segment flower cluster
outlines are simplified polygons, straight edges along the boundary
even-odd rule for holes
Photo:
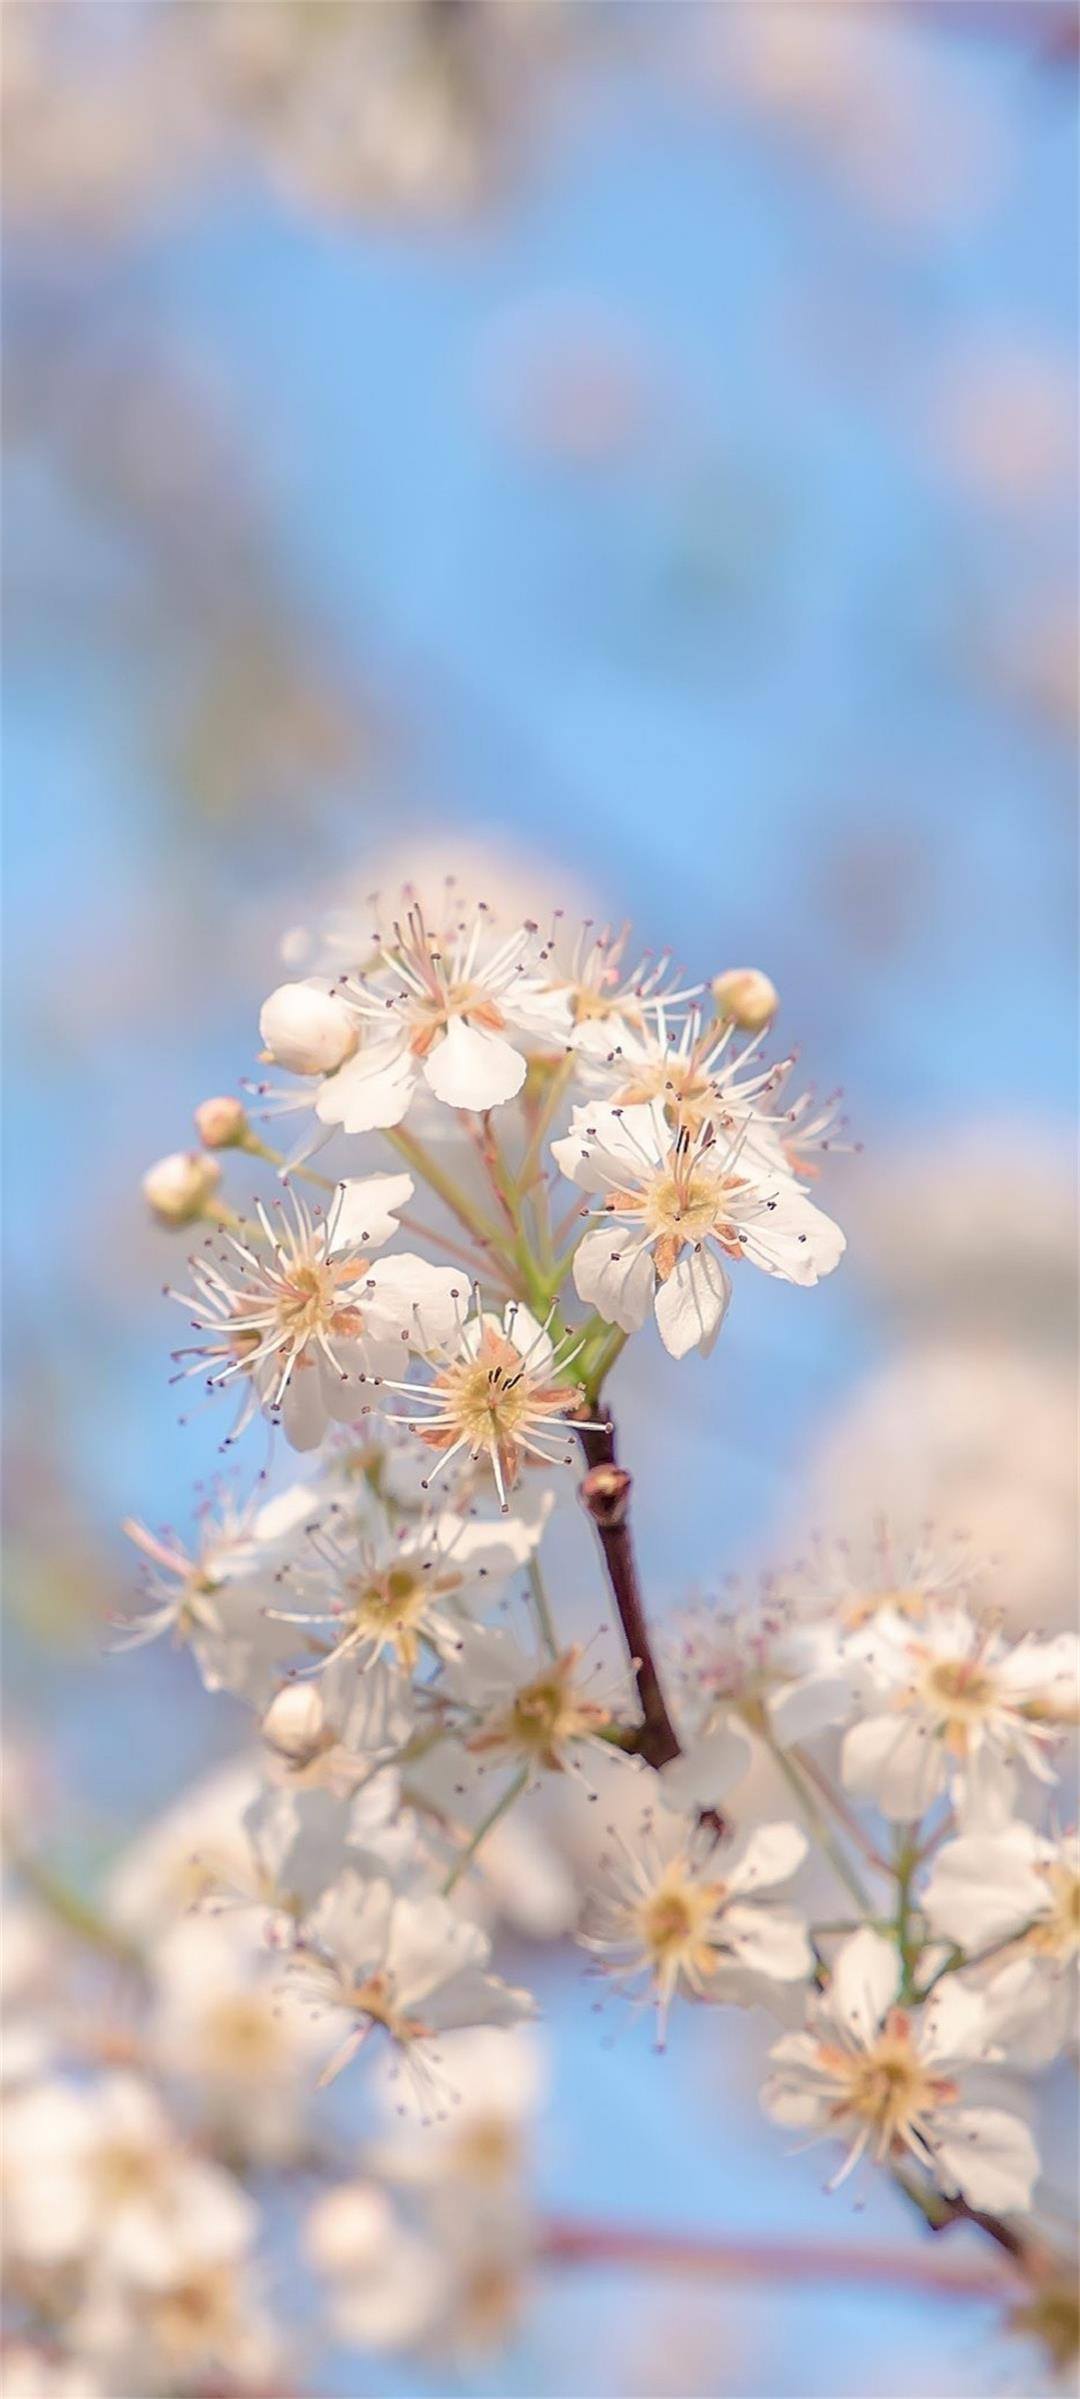
[[[176,1380],[231,1402],[222,1447],[263,1426],[254,1497],[211,1490],[189,1535],[128,1524],[144,1566],[145,1601],[119,1625],[120,1647],[165,1637],[188,1648],[204,1683],[250,1712],[246,1755],[135,1845],[105,1893],[106,1939],[137,1961],[143,2006],[136,2068],[75,2089],[29,2039],[12,2138],[31,2163],[11,2234],[30,2330],[65,2323],[72,2354],[127,2389],[131,2354],[149,2358],[147,2387],[192,2391],[212,2373],[255,2382],[281,2354],[260,2313],[248,2175],[315,2160],[330,2180],[308,2212],[304,2241],[342,2340],[465,2355],[508,2330],[544,2239],[526,2195],[522,2133],[538,2087],[532,1995],[501,1969],[500,1927],[540,1939],[577,1933],[590,1972],[651,2017],[662,2048],[686,2006],[763,2011],[775,2034],[762,2092],[770,2116],[834,2148],[837,2181],[865,2160],[897,2178],[931,2222],[964,2208],[998,2220],[1011,2255],[1024,2253],[1012,2222],[1034,2206],[1039,2162],[1021,2080],[1058,2054],[1074,2020],[1080,1878],[1057,1798],[1077,1715],[1074,1637],[1007,1639],[962,1545],[821,1547],[749,1598],[695,1602],[654,1644],[634,1554],[628,1474],[617,1456],[607,1380],[628,1342],[657,1335],[673,1361],[717,1342],[740,1261],[807,1288],[839,1264],[845,1238],[810,1193],[843,1120],[762,1053],[779,1001],[767,977],[742,968],[690,983],[667,955],[635,956],[627,930],[502,923],[448,885],[435,896],[409,892],[291,943],[312,971],[273,990],[260,1009],[260,1080],[195,1112],[201,1146],[149,1171],[145,1198],[160,1225],[201,1229],[176,1299],[189,1322]],[[548,1571],[547,1527],[577,1480],[609,1591],[604,1609]],[[385,2128],[350,2157],[324,2138],[328,2089],[361,2055]],[[231,1153],[262,1180],[256,1197],[230,1197],[222,1167]],[[301,1131],[285,1156],[265,1137],[270,1120],[297,1115]],[[184,2244],[161,2232],[183,2186]]]

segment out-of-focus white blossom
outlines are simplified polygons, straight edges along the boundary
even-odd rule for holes
[[[896,1611],[883,1610],[847,1647],[860,1683],[860,1718],[845,1733],[841,1767],[847,1789],[873,1801],[890,1817],[904,1822],[918,1819],[947,1790],[973,1816],[977,1810],[1005,1811],[1018,1764],[1044,1782],[1054,1779],[1049,1757],[1077,1716],[1080,1640],[1066,1633],[1046,1642],[1030,1636],[1013,1645],[958,1605],[946,1605],[919,1627]]]
[[[347,1870],[327,1893],[305,1926],[304,1941],[289,1961],[290,1986],[310,2010],[314,2021],[344,2034],[325,2069],[324,2082],[342,2070],[373,2031],[380,2028],[397,2049],[418,2086],[437,2093],[442,2080],[438,2035],[471,2025],[515,2023],[536,2012],[530,1994],[512,1988],[487,1972],[491,1946],[478,1927],[466,1923],[434,1892],[415,1898],[395,1893],[389,1883],[366,1880]]]
[[[1051,1838],[1018,1819],[993,1832],[964,1834],[939,1849],[920,1899],[931,1931],[965,1950],[969,1962],[988,1966],[987,1995],[999,2033],[1010,2054],[1028,2064],[1045,2062],[1080,2032],[1080,1844],[1075,1830]]]

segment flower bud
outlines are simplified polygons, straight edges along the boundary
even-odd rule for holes
[[[762,1030],[776,1013],[779,1006],[779,995],[772,981],[760,970],[738,967],[714,977],[711,988],[718,1015],[731,1021],[744,1031],[755,1032]]]
[[[142,1179],[142,1193],[155,1220],[164,1227],[179,1228],[197,1221],[203,1214],[220,1181],[221,1171],[215,1160],[200,1151],[170,1153],[151,1166]]]
[[[354,1021],[340,998],[310,982],[290,982],[277,987],[264,1003],[259,1017],[260,1031],[267,1058],[295,1074],[314,1075],[332,1072],[354,1053],[359,1039]]]
[[[204,1147],[209,1150],[243,1145],[249,1130],[247,1114],[241,1102],[228,1094],[205,1099],[194,1111],[195,1126]]]
[[[325,1713],[320,1693],[315,1682],[298,1680],[282,1685],[264,1715],[260,1729],[264,1741],[286,1759],[297,1764],[304,1764],[314,1757],[322,1742],[325,1726]]]

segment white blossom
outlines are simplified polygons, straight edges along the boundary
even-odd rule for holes
[[[646,1812],[635,1839],[612,1834],[613,1845],[602,1862],[602,1880],[590,1897],[580,1940],[596,1957],[600,1969],[628,1985],[646,1983],[645,2000],[655,2001],[660,2044],[665,2040],[670,2009],[677,1996],[711,2002],[748,1997],[747,1977],[790,1984],[808,1975],[813,1962],[804,1921],[792,1911],[760,1896],[791,1880],[806,1855],[806,1837],[793,1823],[757,1826],[733,1856],[718,1844],[715,1831],[660,1804]]]
[[[470,2025],[515,2023],[536,2011],[529,1993],[511,1988],[486,1971],[491,1947],[479,1928],[466,1922],[436,1893],[413,1897],[396,1893],[387,1881],[368,1881],[347,1870],[325,1895],[305,1927],[304,1941],[289,1960],[290,1985],[311,2009],[313,2020],[344,2033],[321,2078],[327,2082],[349,2062],[373,2031],[381,2029],[407,2063],[416,2082],[426,2089],[438,2088],[441,2078],[438,2034]]]
[[[859,1672],[863,1713],[845,1735],[841,1766],[846,1786],[897,1820],[916,1820],[947,1790],[968,1810],[1005,1807],[1012,1788],[1012,1768],[1021,1764],[1043,1782],[1054,1778],[1049,1756],[1076,1715],[1080,1640],[1066,1633],[1046,1642],[1030,1636],[1011,1646],[996,1631],[957,1604],[938,1608],[925,1625],[914,1625],[896,1611],[882,1610],[863,1633],[852,1637],[847,1650]]]
[[[255,2221],[253,2205],[231,2177],[187,2148],[147,2084],[133,2074],[116,2073],[82,2085],[57,2079],[43,2081],[13,2098],[4,2110],[5,2194],[5,2246],[21,2264],[47,2269],[90,2263],[141,2281],[154,2281],[170,2270],[180,2229],[192,2223],[213,2246],[236,2247],[248,2241]]]
[[[1051,1838],[1018,1819],[995,1831],[965,1834],[945,1844],[936,1855],[921,1901],[931,1932],[958,1945],[977,1966],[989,1952],[987,1996],[999,2034],[1011,2055],[1031,2064],[1047,2060],[1076,2035],[1080,1977],[1080,1844],[1075,1830]]]
[[[574,1255],[574,1279],[580,1298],[629,1333],[642,1327],[652,1306],[664,1345],[678,1358],[697,1346],[707,1354],[715,1342],[729,1301],[730,1285],[723,1261],[745,1257],[771,1275],[809,1285],[836,1266],[845,1246],[841,1231],[808,1200],[788,1173],[763,1181],[753,1170],[738,1140],[716,1139],[710,1124],[693,1133],[672,1131],[661,1103],[638,1106],[577,1108],[570,1135],[551,1144],[564,1173],[601,1201],[593,1213],[607,1221],[581,1238]]]
[[[663,1655],[680,1728],[684,1732],[683,1755],[667,1772],[678,1779],[679,1803],[713,1804],[749,1762],[745,1734],[762,1736],[785,1750],[847,1720],[854,1704],[854,1678],[843,1656],[837,1630],[831,1623],[813,1619],[770,1587],[756,1604],[718,1606],[701,1602],[675,1615],[666,1628]]]
[[[505,1627],[466,1631],[457,1660],[446,1678],[447,1688],[468,1711],[469,1728],[463,1735],[468,1753],[486,1764],[508,1767],[532,1781],[546,1773],[574,1770],[585,1774],[581,1751],[600,1737],[611,1720],[609,1708],[589,1687],[599,1669],[595,1666],[583,1673],[581,1647],[575,1644],[553,1657],[527,1652]]]
[[[527,925],[505,937],[494,934],[487,910],[465,911],[444,928],[430,925],[419,902],[413,901],[379,942],[374,966],[342,976],[336,989],[356,1028],[354,1051],[321,1085],[314,1105],[320,1125],[353,1134],[399,1125],[422,1086],[449,1107],[483,1112],[514,1098],[526,1078],[526,1045],[533,1038],[556,1048],[570,1030],[566,1003],[547,987],[538,955],[535,926]]]
[[[545,1468],[574,1462],[574,1434],[579,1428],[580,1389],[563,1377],[581,1347],[572,1338],[557,1345],[523,1302],[511,1300],[499,1315],[478,1306],[471,1316],[459,1315],[454,1339],[425,1345],[432,1376],[427,1384],[396,1384],[419,1411],[406,1413],[399,1419],[441,1456],[425,1480],[425,1487],[459,1457],[486,1464],[505,1513],[523,1467],[536,1463]]]
[[[865,2153],[881,2164],[908,2160],[930,2170],[943,2192],[960,2194],[972,2207],[996,2211],[1028,2208],[1039,2162],[1029,2129],[1014,2113],[965,2098],[964,2076],[996,2055],[982,1998],[950,1977],[940,1984],[922,2010],[899,2005],[900,1971],[895,1946],[869,1927],[846,1940],[836,1957],[826,1994],[809,2001],[807,2030],[782,2035],[770,2052],[773,2071],[764,2085],[763,2102],[776,2121],[805,2135],[842,2140],[846,2154],[836,2182],[852,2171]]]
[[[399,1365],[405,1344],[416,1337],[421,1309],[426,1340],[449,1336],[469,1291],[468,1277],[407,1252],[371,1262],[367,1253],[394,1236],[398,1212],[414,1191],[411,1176],[379,1174],[341,1184],[326,1217],[315,1215],[292,1193],[290,1218],[280,1203],[276,1222],[257,1204],[259,1236],[228,1232],[191,1261],[194,1294],[173,1294],[192,1311],[193,1327],[209,1336],[192,1351],[179,1351],[184,1374],[203,1376],[211,1392],[241,1384],[242,1403],[230,1440],[237,1437],[260,1407],[281,1424],[293,1448],[317,1448],[331,1421],[355,1422],[365,1407],[364,1385]]]

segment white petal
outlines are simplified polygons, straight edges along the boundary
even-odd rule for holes
[[[665,1798],[672,1807],[682,1810],[714,1806],[746,1772],[752,1757],[752,1744],[741,1728],[731,1723],[688,1745],[681,1756],[673,1760],[661,1770]]]
[[[827,1728],[844,1722],[855,1703],[851,1679],[838,1676],[822,1676],[795,1682],[776,1692],[767,1703],[771,1734],[780,1746],[786,1748],[796,1742],[811,1739]]]
[[[867,2045],[871,2044],[884,2017],[895,1998],[901,1977],[897,1955],[893,1944],[869,1928],[864,1928],[845,1942],[837,1954],[827,1996],[828,2012]]]
[[[377,1173],[366,1177],[350,1179],[341,1185],[332,1210],[333,1237],[330,1254],[353,1247],[380,1246],[398,1230],[396,1215],[413,1196],[415,1187],[412,1177],[405,1173]]]
[[[995,2109],[951,2109],[934,2124],[934,2154],[947,2188],[954,2188],[975,2208],[995,2213],[1028,2209],[1039,2168],[1039,2156],[1029,2128],[1019,2118]]]
[[[349,1134],[397,1126],[405,1116],[419,1076],[418,1064],[404,1043],[399,1039],[363,1050],[323,1084],[316,1099],[315,1112],[321,1123],[341,1126]]]
[[[778,1192],[775,1214],[753,1220],[747,1252],[764,1271],[801,1285],[811,1286],[836,1267],[846,1248],[846,1239],[839,1227],[810,1201],[794,1184],[787,1184]]]
[[[601,1227],[585,1234],[574,1253],[573,1276],[578,1296],[605,1320],[630,1333],[640,1329],[647,1317],[653,1294],[655,1276],[650,1250],[634,1248],[636,1236],[613,1223],[609,1228]]]
[[[740,1893],[771,1887],[788,1880],[794,1875],[806,1856],[808,1843],[805,1834],[794,1823],[784,1821],[759,1826],[750,1834],[734,1864],[726,1870],[724,1878],[730,1890]]]
[[[1044,1847],[1027,1825],[1015,1825],[997,1835],[963,1837],[947,1844],[937,1856],[921,1902],[932,1930],[972,1952],[992,1945],[1027,1924],[1046,1909],[1047,1887],[1037,1870],[1036,1852]]]
[[[809,1975],[813,1967],[813,1957],[804,1920],[787,1909],[737,1904],[724,1912],[724,1933],[738,1965],[752,1972],[782,1981],[796,1981]]]
[[[477,1925],[467,1923],[436,1893],[419,1900],[400,1898],[394,1909],[389,1954],[394,1967],[399,2001],[406,2007],[428,1997],[439,1984],[470,1966],[484,1967],[490,1953],[489,1941]]]
[[[997,2046],[993,2026],[983,1993],[954,1974],[942,1980],[927,2003],[919,2039],[920,2053],[927,2062],[939,2063],[979,2061],[993,2054]]]
[[[434,1349],[454,1340],[468,1306],[471,1287],[465,1270],[437,1267],[416,1254],[405,1252],[373,1261],[361,1300],[365,1338],[378,1342],[397,1342],[404,1359],[403,1334],[416,1349]]]
[[[503,1103],[515,1096],[525,1080],[526,1062],[519,1052],[498,1035],[454,1017],[449,1024],[444,1038],[434,1045],[423,1065],[424,1077],[435,1096],[449,1106],[481,1111]]]
[[[672,1132],[665,1122],[662,1106],[633,1104],[620,1108],[598,1103],[574,1109],[570,1134],[550,1144],[563,1174],[587,1191],[601,1191],[626,1185],[632,1188],[650,1179],[672,1149]]]
[[[682,1252],[669,1279],[658,1287],[655,1302],[656,1320],[664,1346],[673,1357],[680,1358],[697,1346],[706,1356],[712,1349],[730,1300],[730,1285],[725,1270],[711,1250],[703,1247]]]
[[[948,1778],[948,1760],[940,1744],[904,1716],[883,1713],[853,1725],[845,1735],[842,1751],[842,1774],[845,1785],[858,1796],[873,1800],[887,1815],[901,1822],[919,1819],[944,1788]]]
[[[286,1438],[292,1447],[300,1451],[308,1451],[317,1447],[326,1431],[327,1421],[323,1376],[320,1366],[310,1359],[301,1358],[291,1373],[280,1404],[280,1421]]]

